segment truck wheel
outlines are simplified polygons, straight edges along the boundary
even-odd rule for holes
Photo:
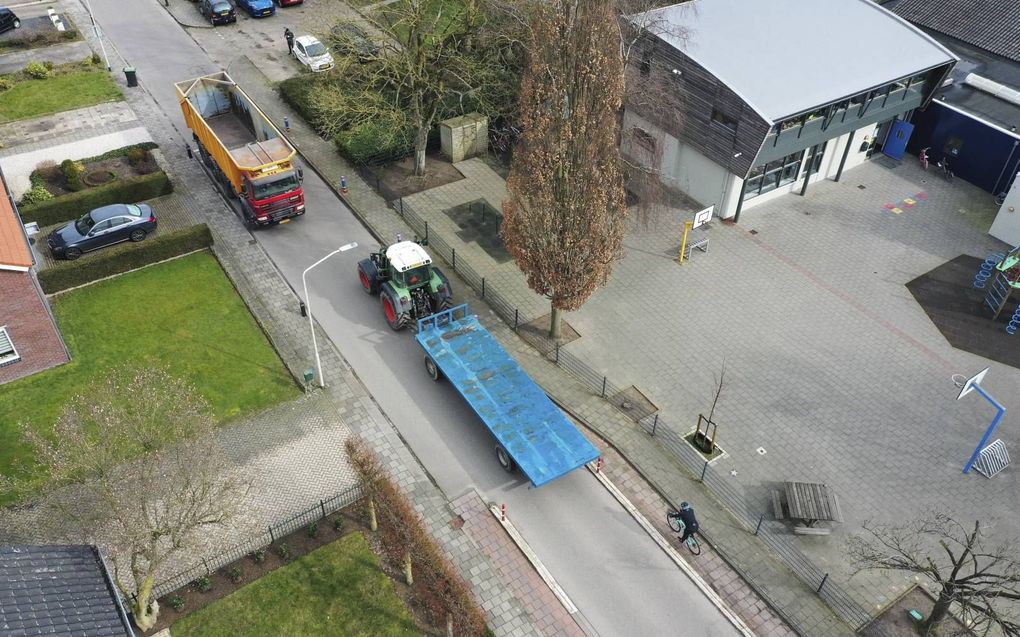
[[[370,259],[364,259],[358,263],[358,275],[362,286],[366,293],[373,295],[379,292],[377,269]]]
[[[441,374],[434,360],[429,356],[425,355],[424,361],[426,370],[429,376],[435,381],[440,380]]]
[[[510,455],[503,446],[497,443],[495,446],[495,450],[498,461],[505,471],[512,472],[515,470],[516,466]]]
[[[385,318],[390,328],[395,331],[399,331],[405,328],[408,322],[409,318],[407,313],[398,313],[396,305],[389,294],[382,294],[381,299]]]

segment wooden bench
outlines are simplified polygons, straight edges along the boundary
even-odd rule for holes
[[[827,527],[819,527],[797,526],[794,529],[794,533],[800,535],[805,535],[826,536],[831,533],[831,529]]]
[[[771,493],[772,504],[774,509],[774,515],[776,520],[781,520],[786,518],[783,509],[782,496],[782,492],[776,490],[772,490]]]

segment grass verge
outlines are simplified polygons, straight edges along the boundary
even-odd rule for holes
[[[58,325],[71,352],[71,363],[0,386],[0,474],[19,474],[19,463],[31,463],[30,451],[23,443],[19,423],[38,431],[48,432],[66,402],[77,393],[84,392],[112,368],[123,365],[167,365],[172,373],[190,380],[210,403],[216,418],[222,423],[297,396],[300,392],[212,254],[201,252],[53,297],[52,302]],[[144,396],[125,396],[124,400],[144,400]],[[11,504],[0,497],[0,505]]]
[[[382,570],[363,535],[351,533],[300,558],[175,623],[172,627],[174,637],[209,637],[231,634],[253,637],[275,637],[279,635],[315,635],[325,637],[384,637],[419,634],[412,618],[395,592],[391,581]]]
[[[124,99],[121,91],[105,71],[96,70],[74,72],[42,79],[30,79],[18,82],[10,89],[0,94],[0,122],[8,122],[37,117],[93,105],[104,102]]]

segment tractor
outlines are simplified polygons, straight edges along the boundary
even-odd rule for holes
[[[404,328],[409,324],[417,325],[417,321],[452,306],[452,289],[446,276],[436,267],[432,265],[432,260],[423,247],[428,243],[424,240],[405,241],[397,234],[397,242],[358,262],[358,275],[364,291],[371,295],[379,294],[387,323],[395,332]]]

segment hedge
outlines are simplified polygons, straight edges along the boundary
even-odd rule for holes
[[[204,222],[186,229],[153,237],[137,243],[126,242],[99,252],[93,257],[85,260],[65,261],[39,272],[38,279],[44,292],[50,294],[88,283],[103,278],[119,274],[193,251],[211,246],[214,240],[208,227]]]
[[[41,228],[75,219],[91,210],[102,206],[119,203],[134,203],[170,193],[173,187],[165,172],[159,171],[126,180],[119,180],[109,184],[69,194],[36,204],[19,208],[24,223],[35,221]]]

